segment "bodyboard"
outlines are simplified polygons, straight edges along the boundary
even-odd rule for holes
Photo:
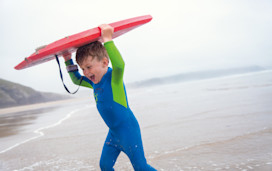
[[[20,63],[16,66],[15,65],[15,69],[19,70],[37,65],[54,59],[56,55],[60,56],[65,53],[69,52],[71,53],[77,50],[77,48],[95,41],[101,41],[102,43],[101,34],[101,30],[98,28],[100,27],[96,27],[73,35],[71,35],[66,37],[47,45],[36,49],[36,52],[35,52],[28,57],[27,57]],[[146,16],[142,16],[128,19],[116,22],[110,24],[114,29],[113,39],[128,32],[142,25],[147,23],[152,20],[152,16],[148,15],[144,15]]]

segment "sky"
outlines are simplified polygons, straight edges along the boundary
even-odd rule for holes
[[[115,43],[122,55],[126,64],[124,79],[126,83],[134,82],[151,78],[171,75],[185,72],[256,65],[263,66],[272,66],[272,0],[266,0],[170,0],[166,1],[150,0],[139,0],[135,1],[121,0],[76,0],[0,0],[0,53],[0,78],[11,81],[31,87],[38,91],[66,93],[59,77],[58,67],[55,60],[19,71],[13,68],[26,57],[30,56],[37,47],[51,43],[66,36],[90,29],[104,23],[110,23],[125,19],[150,14],[153,18],[151,22],[115,39]],[[61,60],[65,81],[71,90],[76,89],[65,70],[62,57]]]

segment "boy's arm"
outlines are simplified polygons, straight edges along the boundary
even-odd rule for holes
[[[113,78],[112,82],[116,83],[114,84],[118,84],[122,83],[123,85],[123,79],[124,67],[125,65],[121,55],[115,45],[112,40],[112,36],[114,32],[114,28],[111,26],[107,24],[103,24],[99,26],[101,30],[101,35],[104,42],[104,46],[108,54],[112,64],[113,69],[112,74],[112,78]]]
[[[113,80],[111,80],[117,84],[122,83],[123,83],[123,77],[125,65],[124,61],[120,53],[116,47],[113,41],[109,41],[105,43],[104,42],[104,46],[107,51],[108,54],[111,62],[112,64],[113,69],[112,74]]]
[[[123,78],[125,64],[123,60],[121,55],[116,47],[113,42],[114,41],[110,41],[103,44],[106,49],[108,54],[111,61],[113,70],[112,71],[112,78],[111,83],[113,94],[113,100],[118,103],[122,105],[127,108],[127,103],[125,91],[124,89]]]
[[[113,67],[112,74],[112,78],[111,83],[113,94],[113,100],[118,103],[127,108],[127,103],[125,91],[123,81],[123,77],[125,64],[123,60],[121,55],[118,50],[114,44],[112,40],[112,37],[114,30],[110,25],[104,24],[100,26],[102,38],[105,43],[104,44],[105,49],[106,49],[112,64],[112,69]]]
[[[71,71],[73,72],[68,72],[71,79],[74,84],[82,86],[89,88],[93,88],[90,81],[84,76],[83,75],[83,79],[80,85],[81,76],[82,77],[80,73],[77,71]],[[74,65],[73,60],[71,59],[67,60],[66,59],[65,64],[66,66],[70,65]]]

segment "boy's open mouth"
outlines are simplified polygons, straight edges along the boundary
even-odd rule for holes
[[[95,75],[91,75],[90,78],[90,80],[94,82],[95,78]]]

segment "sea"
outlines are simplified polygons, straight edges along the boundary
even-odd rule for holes
[[[158,84],[150,86],[127,88],[129,105],[140,124],[146,159],[148,163],[159,171],[249,171],[253,170],[262,171],[272,171],[272,70],[260,71],[181,82],[171,82],[171,84]],[[99,161],[102,149],[108,129],[97,111],[92,91],[85,91],[88,95],[82,98],[78,97],[65,101],[31,105],[4,109],[0,109],[0,171],[30,171],[35,170],[58,171],[90,171],[100,170]],[[129,160],[125,154],[121,153],[114,167],[118,171],[128,171],[133,169]]]

